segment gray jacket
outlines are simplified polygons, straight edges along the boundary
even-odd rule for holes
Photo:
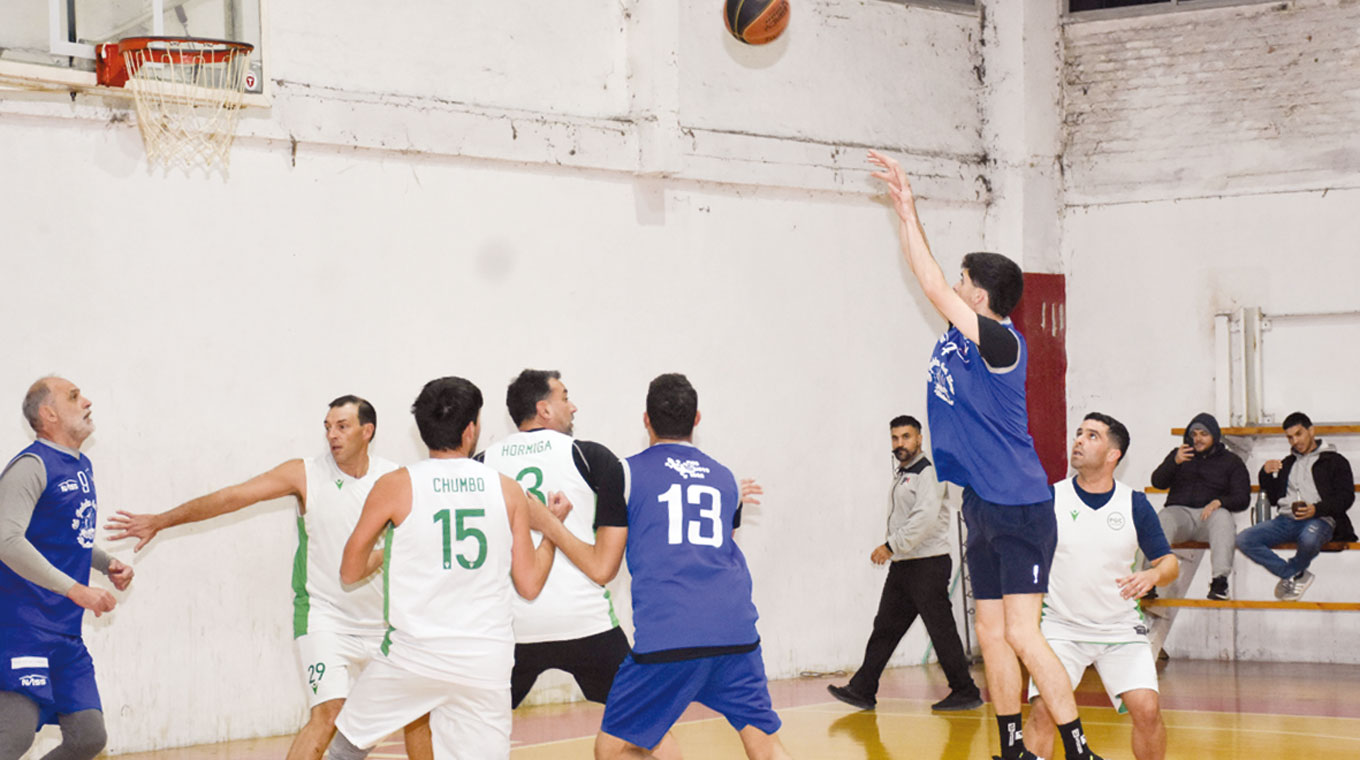
[[[895,471],[888,518],[886,546],[893,551],[891,561],[923,558],[949,554],[948,532],[950,525],[950,511],[943,502],[943,488],[937,479],[935,468],[923,452]]]

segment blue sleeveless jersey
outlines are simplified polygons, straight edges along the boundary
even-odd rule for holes
[[[96,527],[96,497],[90,460],[82,454],[76,458],[43,443],[36,441],[18,455],[33,455],[41,459],[46,471],[46,487],[39,499],[25,537],[50,563],[80,583],[87,584],[89,580]],[[34,627],[72,636],[80,636],[83,609],[66,597],[31,583],[0,562],[0,626]]]
[[[1031,504],[1052,499],[1052,492],[1028,430],[1026,398],[1027,345],[1008,319],[1001,324],[1019,339],[1018,364],[1007,371],[995,373],[988,369],[976,345],[953,326],[937,341],[930,362],[927,405],[932,450],[939,479],[971,488],[987,502],[1009,505]]]
[[[635,630],[634,651],[643,654],[679,649],[746,645],[757,643],[757,612],[752,600],[752,580],[743,554],[733,539],[734,517],[739,501],[739,487],[731,471],[694,447],[681,444],[657,444],[625,460],[629,474],[627,560],[630,573]]]

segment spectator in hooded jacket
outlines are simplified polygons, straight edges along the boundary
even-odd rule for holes
[[[1195,416],[1185,431],[1183,444],[1170,452],[1152,474],[1151,480],[1153,487],[1168,489],[1166,505],[1158,516],[1170,544],[1193,540],[1208,541],[1210,548],[1212,578],[1207,598],[1221,600],[1228,599],[1228,575],[1231,570],[1236,536],[1235,524],[1231,513],[1247,510],[1250,502],[1250,476],[1243,460],[1223,446],[1219,424],[1211,414],[1202,413]]]
[[[1298,600],[1316,577],[1307,569],[1325,543],[1334,538],[1341,541],[1356,541],[1356,535],[1346,513],[1355,500],[1353,474],[1348,460],[1328,444],[1317,438],[1310,418],[1302,412],[1295,412],[1286,417],[1282,426],[1292,449],[1287,458],[1268,460],[1258,474],[1258,482],[1267,499],[1279,511],[1275,519],[1245,529],[1237,538],[1237,547],[1249,558],[1281,579],[1275,590],[1276,598],[1288,601]],[[1273,545],[1294,541],[1297,545],[1295,556],[1286,561],[1270,549]]]

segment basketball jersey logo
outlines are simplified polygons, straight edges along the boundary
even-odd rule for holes
[[[710,470],[694,460],[686,460],[682,461],[672,457],[666,457],[665,466],[678,472],[683,478],[687,479],[692,478],[703,479]]]
[[[82,499],[72,522],[72,529],[77,531],[77,541],[81,547],[88,549],[94,547],[96,528],[96,502],[92,499]]]
[[[940,358],[932,358],[930,365],[930,377],[933,394],[938,398],[952,407],[955,402],[955,390],[953,378],[942,359],[943,353]],[[946,347],[947,352],[950,347]]]

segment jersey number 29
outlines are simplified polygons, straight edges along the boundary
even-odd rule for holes
[[[712,486],[692,484],[685,490],[680,483],[676,483],[657,498],[667,506],[669,520],[668,543],[673,545],[683,543],[687,537],[689,544],[705,546],[721,547],[723,543],[721,492]],[[700,507],[697,520],[689,521],[686,537],[684,514],[685,503]],[[708,535],[703,535],[706,523],[710,526]],[[682,490],[685,498],[682,503]]]

